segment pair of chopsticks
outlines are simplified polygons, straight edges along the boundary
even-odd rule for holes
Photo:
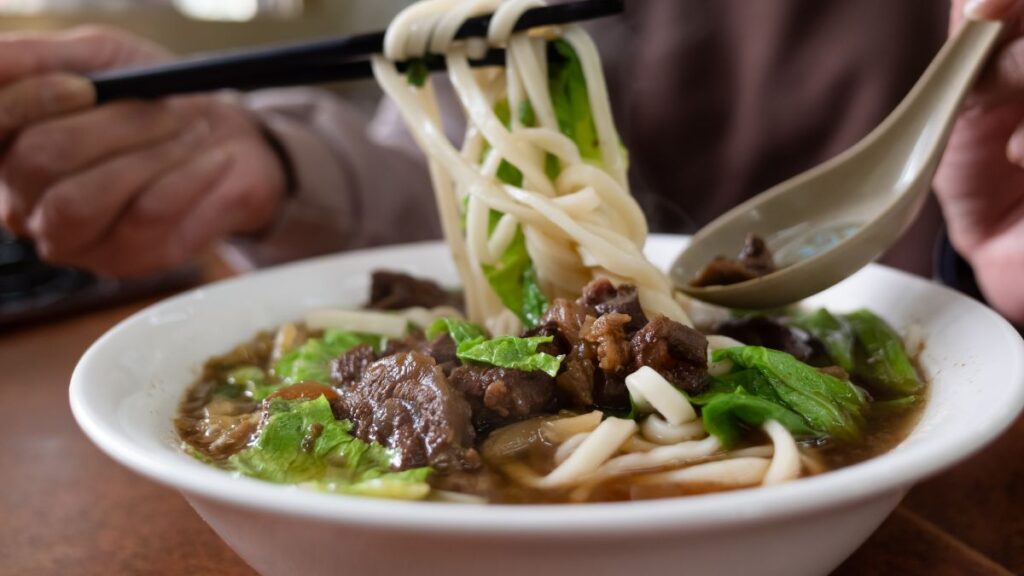
[[[262,48],[182,60],[151,67],[107,71],[88,76],[96,89],[97,103],[130,98],[151,98],[224,89],[248,90],[352,80],[372,77],[370,62],[366,57],[383,51],[384,31],[344,37]],[[515,31],[584,21],[621,13],[624,9],[623,0],[580,0],[574,2],[534,8],[524,12],[514,27]],[[457,32],[455,38],[486,37],[492,14],[467,19]],[[504,51],[492,48],[483,59],[472,61],[475,66],[500,65],[504,60]],[[444,69],[443,58],[435,55],[424,59],[429,70]]]

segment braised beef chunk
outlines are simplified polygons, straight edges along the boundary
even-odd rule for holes
[[[594,401],[593,393],[596,358],[596,353],[592,345],[581,339],[581,329],[587,318],[587,310],[585,306],[577,302],[559,298],[554,300],[541,318],[537,327],[528,332],[527,336],[540,335],[553,337],[553,342],[537,349],[553,355],[565,355],[562,364],[562,368],[555,381],[559,404],[564,407],[583,408],[592,406]]]
[[[547,330],[546,334],[558,334],[570,348],[578,342],[582,325],[587,315],[587,311],[584,306],[579,303],[559,298],[552,302],[539,321],[537,330]]]
[[[457,367],[451,373],[449,379],[454,389],[463,394],[470,404],[473,422],[477,429],[482,431],[496,428],[552,410],[555,406],[555,387],[553,378],[541,371],[524,371],[484,365],[471,364]]]
[[[630,324],[630,315],[614,312],[605,314],[595,320],[589,317],[581,333],[582,338],[588,343],[595,346],[598,365],[604,373],[620,374],[626,371],[630,362],[630,345],[625,334],[626,327]]]
[[[372,275],[370,298],[366,308],[384,310],[395,310],[413,307],[431,308],[444,305],[450,305],[454,303],[452,295],[437,284],[432,281],[420,279],[401,273],[386,271],[375,271]]]
[[[443,474],[431,474],[428,480],[433,489],[487,497],[502,489],[507,489],[511,486],[508,480],[499,473],[485,466],[476,471],[459,471]]]
[[[801,361],[806,362],[810,359],[814,352],[810,336],[802,330],[784,325],[770,318],[762,316],[732,319],[717,324],[713,330],[714,334],[719,334],[733,338],[747,345],[767,347],[789,353]]]
[[[691,283],[692,286],[700,287],[735,284],[766,275],[776,270],[773,256],[763,239],[750,233],[736,259],[731,259],[724,256],[718,256],[700,271]]]
[[[649,366],[657,371],[676,387],[690,393],[700,392],[707,369],[707,341],[704,335],[696,330],[673,321],[662,315],[652,320],[631,338],[631,345],[634,356],[634,367]]]
[[[748,234],[743,247],[738,255],[738,260],[748,269],[760,276],[768,274],[775,271],[776,267],[773,256],[765,241],[757,235],[752,234]]]
[[[592,281],[584,288],[583,294],[577,303],[593,310],[596,316],[613,313],[623,314],[629,316],[629,321],[625,328],[626,332],[630,334],[638,330],[648,322],[640,305],[637,290],[634,286],[625,284],[621,285],[616,289],[608,279],[601,278]]]
[[[377,442],[396,451],[396,468],[403,469],[429,465],[440,471],[474,469],[480,465],[479,456],[472,447],[475,435],[471,422],[469,404],[449,383],[432,357],[413,351],[385,357],[369,365],[356,385],[340,389],[340,398],[335,404],[336,415],[353,421],[355,434],[365,441]]]
[[[344,353],[339,357],[331,361],[330,366],[332,383],[334,387],[343,390],[352,388],[359,383],[367,367],[378,359],[378,355],[370,345],[361,344]]]
[[[559,402],[562,406],[570,408],[585,408],[594,405],[594,381],[596,374],[596,354],[592,345],[580,339],[571,348],[563,360],[561,370],[555,380]]]
[[[417,351],[425,354],[431,356],[447,376],[459,363],[456,354],[456,346],[454,341],[448,333],[444,333],[431,341],[422,340],[413,348]]]
[[[850,381],[850,374],[840,366],[827,366],[823,367],[819,367],[817,371],[832,376],[840,380]]]
[[[605,374],[599,374],[594,383],[594,406],[602,410],[621,412],[627,412],[630,408],[630,403],[629,392],[625,385],[625,377]]]
[[[571,348],[570,344],[554,324],[540,325],[524,331],[523,336],[528,337],[540,336],[553,338],[550,342],[540,343],[537,347],[537,352],[544,353],[554,356],[566,354]]]

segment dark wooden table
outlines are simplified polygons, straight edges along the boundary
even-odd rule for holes
[[[144,302],[87,314],[58,322],[0,334],[0,575],[22,576],[71,575],[248,575],[255,574],[195,514],[178,493],[137,477],[100,453],[75,426],[68,404],[67,387],[73,367],[86,348],[109,327],[149,302]],[[964,464],[914,489],[878,532],[836,572],[844,576],[882,574],[945,576],[1024,574],[1024,418],[995,444]],[[223,276],[226,271],[213,267],[207,277]]]

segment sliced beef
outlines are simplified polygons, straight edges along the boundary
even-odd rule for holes
[[[452,295],[433,281],[421,279],[402,273],[387,271],[374,271],[372,276],[370,300],[366,307],[371,309],[388,310],[395,310],[413,307],[433,308],[439,306],[456,304]]]
[[[630,342],[633,353],[633,370],[642,366],[649,366],[657,371],[676,387],[690,393],[700,392],[707,370],[707,341],[704,335],[696,330],[662,316],[652,320],[632,337]]]
[[[731,259],[724,256],[718,256],[700,271],[691,283],[692,286],[700,287],[735,284],[766,275],[776,270],[773,256],[763,239],[750,233],[736,259]]]
[[[473,423],[479,431],[487,431],[552,410],[555,406],[555,386],[553,378],[541,371],[526,371],[476,364],[466,364],[453,369],[449,378],[453,387],[467,399],[472,410]]]
[[[744,318],[732,319],[720,323],[713,327],[713,333],[731,337],[747,345],[756,346],[761,346],[786,352],[806,363],[814,353],[811,338],[807,333],[802,330],[784,325],[764,315]]]
[[[479,456],[473,448],[474,433],[469,404],[450,384],[432,357],[413,351],[388,356],[374,362],[367,367],[358,383],[341,389],[339,398],[334,404],[336,415],[353,421],[355,434],[365,441],[377,442],[396,451],[395,468],[404,469],[429,465],[440,471],[475,469],[480,465]]]
[[[614,313],[623,314],[629,317],[629,321],[625,328],[626,332],[631,334],[643,327],[648,321],[641,308],[636,287],[628,284],[623,284],[616,288],[608,279],[600,278],[590,282],[584,289],[581,297],[577,302],[581,305],[593,310],[595,316],[599,317],[606,314]]]

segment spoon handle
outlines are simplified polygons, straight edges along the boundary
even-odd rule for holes
[[[888,143],[897,149],[904,148],[908,161],[903,171],[904,176],[931,182],[963,101],[997,43],[1004,24],[997,21],[966,20],[960,30],[949,39],[905,98],[875,132],[880,138],[894,138]]]

